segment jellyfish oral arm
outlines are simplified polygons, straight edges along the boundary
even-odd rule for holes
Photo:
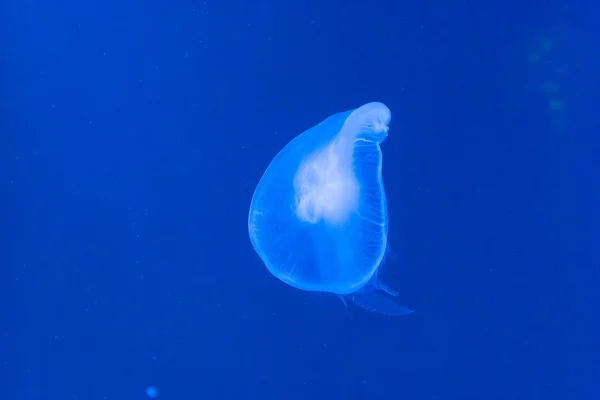
[[[323,220],[329,223],[339,224],[344,222],[352,211],[356,209],[359,196],[359,186],[353,174],[351,158],[351,149],[339,140],[335,140],[324,148],[311,155],[301,163],[294,180],[296,215],[301,221],[313,224]]]

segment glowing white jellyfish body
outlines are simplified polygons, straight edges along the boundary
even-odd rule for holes
[[[270,272],[281,281],[302,290],[332,293],[350,299],[363,308],[391,315],[409,314],[410,310],[398,304],[390,297],[399,295],[382,283],[376,275],[384,260],[387,248],[388,212],[382,177],[382,156],[380,145],[387,137],[391,113],[384,104],[375,102],[361,106],[357,109],[333,115],[296,137],[277,154],[264,173],[253,195],[249,215],[249,235],[254,248]]]

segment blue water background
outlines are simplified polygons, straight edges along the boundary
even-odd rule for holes
[[[527,2],[337,0],[279,1],[141,1],[7,0],[0,7],[0,236],[0,397],[7,400],[127,400],[147,398],[146,387],[156,386],[159,399],[352,400],[356,399],[465,400],[590,400],[599,398],[600,178],[598,123],[600,52],[598,22],[600,4],[591,0]],[[334,113],[354,108],[370,101],[386,102],[393,114],[389,138],[383,145],[384,175],[390,211],[389,241],[394,253],[381,273],[415,314],[400,319],[371,314],[330,297],[294,290],[271,277],[251,248],[247,232],[247,214],[252,191],[270,160],[291,138]]]

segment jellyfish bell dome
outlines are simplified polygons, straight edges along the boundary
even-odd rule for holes
[[[384,260],[387,248],[388,218],[387,204],[382,177],[382,156],[380,144],[387,138],[391,116],[390,110],[384,104],[375,102],[366,104],[356,109],[332,115],[317,125],[300,134],[286,145],[273,159],[260,180],[252,198],[249,215],[249,234],[253,247],[271,274],[289,285],[302,290],[331,293],[351,300],[366,309],[392,315],[406,314],[412,312],[389,298],[399,295],[378,280],[377,273]]]

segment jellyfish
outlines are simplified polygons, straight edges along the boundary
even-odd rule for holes
[[[382,176],[382,156],[380,144],[387,138],[391,113],[387,106],[378,102],[372,102],[353,110],[335,114],[294,138],[274,157],[257,185],[251,201],[248,224],[251,243],[270,273],[283,282],[300,290],[336,294],[346,305],[346,299],[367,310],[390,315],[404,315],[413,312],[395,301],[399,293],[379,280],[378,271],[384,263],[388,248],[388,211]]]

